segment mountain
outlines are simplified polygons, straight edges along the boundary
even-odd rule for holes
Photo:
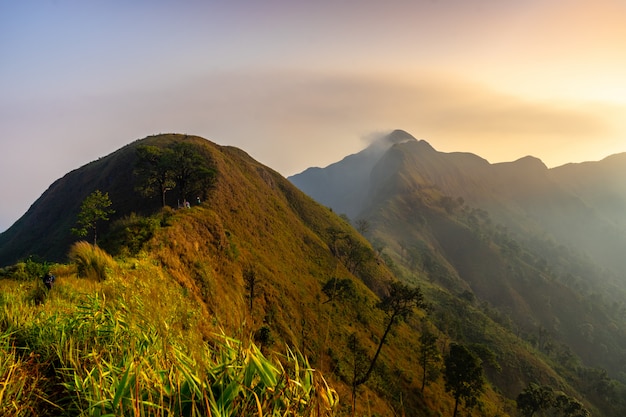
[[[575,253],[544,236],[515,234],[490,218],[486,210],[472,207],[466,202],[443,192],[433,180],[454,189],[480,189],[496,205],[522,219],[525,212],[493,189],[496,180],[481,182],[493,166],[472,154],[442,154],[404,132],[396,132],[368,149],[333,166],[332,175],[318,169],[307,172],[325,183],[318,189],[330,189],[347,165],[360,173],[335,182],[341,190],[328,191],[345,206],[328,208],[328,201],[316,202],[276,172],[254,160],[242,150],[188,135],[157,135],[138,140],[55,181],[18,222],[0,236],[0,286],[0,332],[6,331],[16,346],[34,352],[32,358],[50,358],[45,374],[60,386],[36,386],[32,397],[48,408],[72,383],[66,367],[58,367],[61,342],[70,340],[70,353],[102,336],[79,341],[52,333],[63,316],[79,327],[76,337],[105,316],[116,320],[115,329],[123,329],[129,322],[145,316],[159,331],[149,336],[159,346],[168,346],[156,336],[164,332],[193,353],[203,344],[216,345],[216,334],[257,341],[265,354],[284,361],[285,346],[306,355],[312,369],[319,371],[341,399],[333,415],[352,415],[353,403],[359,415],[451,415],[455,403],[442,378],[443,363],[433,360],[446,355],[455,342],[467,347],[482,365],[486,389],[472,409],[473,415],[519,416],[514,400],[531,383],[545,384],[578,400],[597,415],[623,416],[626,388],[617,380],[623,361],[614,353],[624,346],[623,307],[617,303],[611,311],[603,307],[601,297],[611,277],[599,277],[597,285],[586,285],[576,268],[596,275],[595,265],[574,258]],[[208,164],[214,175],[199,193],[200,202],[179,193],[178,185],[167,191],[166,207],[161,207],[161,196],[144,196],[136,169],[141,149],[148,146],[164,152],[180,145],[193,150],[187,159]],[[98,245],[115,258],[98,281],[83,277],[75,259],[66,257],[78,239],[70,233],[85,198],[97,189],[109,194],[115,214],[100,226]],[[404,319],[393,322],[384,305],[400,280],[406,293],[419,286],[425,302]],[[37,260],[51,262],[58,281],[48,295],[38,295],[39,276],[30,272]],[[421,337],[427,332],[436,337],[430,365],[420,361]],[[541,182],[546,169],[530,158],[497,169],[505,170],[527,165],[537,170],[533,181]],[[598,349],[603,349],[613,378],[591,366]],[[358,219],[368,219],[356,231],[341,215],[350,206]],[[526,245],[533,239],[558,260],[544,259]],[[85,321],[84,299],[91,300],[95,316]],[[377,361],[364,384],[351,385],[365,375],[374,357]],[[94,350],[88,349],[84,361],[72,359],[71,363],[91,363]],[[36,335],[47,336],[41,348],[32,342]],[[126,379],[129,372],[118,366],[118,380]],[[194,201],[189,208],[177,208],[184,198]],[[430,168],[421,172],[410,168],[418,163]],[[353,191],[352,201],[341,194]],[[422,377],[427,374],[429,382],[422,387]],[[533,187],[517,187],[531,194]],[[470,413],[472,400],[463,407]],[[120,401],[121,392],[109,400]],[[119,363],[113,356],[106,363]]]
[[[567,165],[549,170],[539,159],[528,156],[513,162],[492,164],[473,154],[456,152],[448,153],[438,152],[423,140],[419,141],[402,131],[396,131],[380,141],[388,144],[391,137],[402,137],[403,141],[383,150],[377,146],[370,147],[326,168],[310,169],[288,178],[298,187],[321,203],[356,220],[381,200],[390,196],[435,187],[441,194],[455,199],[460,198],[470,207],[486,210],[494,220],[516,232],[524,233],[530,231],[553,238],[569,247],[589,255],[617,274],[622,274],[626,267],[623,250],[626,245],[626,187],[622,179],[626,173],[626,153],[611,156],[602,161]],[[349,190],[359,190],[360,198],[346,198]],[[355,170],[351,161],[365,160],[369,161]]]
[[[622,179],[626,177],[626,154],[613,155],[604,160],[549,169],[538,159],[528,156],[512,162],[493,164],[473,154],[439,152],[425,141],[412,138],[394,144],[381,153],[377,161],[369,160],[368,172],[360,172],[353,185],[347,184],[352,167],[343,161],[356,160],[373,153],[369,148],[326,168],[316,170],[316,176],[311,176],[308,170],[289,179],[311,197],[339,213],[347,213],[356,226],[362,225],[368,238],[396,267],[397,276],[407,282],[433,282],[434,286],[471,300],[525,341],[575,373],[585,367],[607,370],[611,376],[625,382],[626,323],[623,299],[626,294],[624,251],[626,247],[626,205],[626,191]],[[367,189],[358,206],[340,198],[332,199],[334,192],[354,188]],[[473,341],[480,338],[457,326],[455,338]],[[407,138],[408,133],[395,131],[391,135]],[[443,328],[450,319],[445,317],[437,324]],[[326,193],[316,193],[316,187],[323,187]]]
[[[336,207],[341,207],[340,213],[344,213],[351,217],[355,216],[366,201],[369,189],[368,176],[373,167],[388,149],[395,144],[414,140],[410,135],[403,131],[397,131],[376,141],[360,153],[348,156],[341,161],[324,168],[309,168],[302,173],[293,176],[289,179],[301,189],[309,191],[310,195],[315,195],[317,200],[321,202],[332,201]]]
[[[111,200],[115,202],[118,218],[131,212],[147,214],[159,207],[159,199],[144,199],[135,190],[136,183],[132,168],[136,161],[136,150],[137,142],[120,149],[107,157],[101,158],[69,173],[54,182],[31,206],[28,211],[7,230],[0,235],[0,265],[7,265],[30,255],[35,255],[50,261],[65,261],[70,244],[77,239],[70,231],[75,225],[82,201],[94,190],[99,189],[110,194]],[[149,139],[149,143],[169,143],[174,139],[166,137]]]

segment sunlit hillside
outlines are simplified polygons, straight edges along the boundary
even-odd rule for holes
[[[271,169],[253,160],[243,151],[186,135],[160,135],[137,141],[56,181],[12,228],[0,236],[1,273],[0,324],[2,347],[0,381],[9,381],[1,395],[2,412],[23,415],[399,415],[445,416],[449,415],[508,416],[525,415],[516,400],[537,385],[551,389],[553,403],[542,411],[553,414],[575,406],[598,415],[620,415],[623,386],[595,369],[580,365],[577,355],[562,356],[564,344],[549,350],[545,339],[533,340],[514,318],[494,303],[485,302],[491,291],[534,314],[541,314],[510,279],[479,289],[480,272],[466,280],[478,259],[501,271],[517,267],[528,285],[549,275],[533,276],[520,257],[504,254],[504,244],[484,235],[492,231],[482,218],[472,229],[464,224],[466,213],[453,204],[449,211],[439,205],[441,194],[433,189],[420,201],[389,200],[393,207],[370,223],[355,224],[360,234],[346,218],[312,200]],[[110,220],[98,222],[97,247],[90,242],[96,235],[76,236],[71,231],[95,189],[106,193],[112,204]],[[477,390],[456,398],[454,384],[466,381],[452,375],[454,352],[464,352],[477,369]],[[157,176],[141,174],[141,162],[156,155],[153,165],[178,173],[150,192],[144,192]],[[421,208],[422,230],[411,230],[398,221],[407,205]],[[462,234],[463,241],[436,242],[431,237],[444,230]],[[444,256],[465,250],[467,254],[463,268]],[[57,277],[52,289],[46,290],[40,277],[48,270]],[[201,188],[191,180],[202,170]],[[561,284],[556,281],[545,288],[556,291]],[[579,294],[570,290],[571,301],[580,301]],[[413,244],[425,245],[418,253]]]

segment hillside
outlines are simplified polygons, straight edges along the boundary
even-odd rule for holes
[[[281,358],[286,348],[303,353],[338,395],[340,402],[333,410],[333,415],[351,415],[351,383],[362,376],[377,347],[389,318],[376,304],[387,296],[395,276],[369,245],[346,221],[303,194],[279,174],[255,161],[240,149],[220,146],[201,138],[182,135],[161,135],[142,139],[70,173],[54,183],[16,224],[0,237],[3,268],[0,272],[1,339],[19,350],[4,350],[3,363],[28,375],[27,394],[19,398],[31,412],[24,415],[58,415],[60,408],[70,415],[95,413],[93,407],[114,410],[139,399],[116,382],[125,380],[136,363],[174,377],[181,370],[189,379],[188,356],[199,364],[220,355],[221,334],[255,342],[268,357]],[[454,400],[445,392],[441,378],[425,388],[424,395],[418,395],[421,369],[414,356],[419,350],[419,331],[429,323],[422,308],[416,310],[403,321],[396,322],[369,377],[357,386],[355,404],[360,413],[426,415],[450,413]],[[183,143],[191,145],[216,174],[213,181],[202,193],[201,202],[179,210],[173,190],[167,200],[169,207],[160,208],[159,197],[148,198],[138,193],[135,170],[138,147],[151,146],[163,149]],[[92,264],[66,253],[74,251],[77,238],[69,233],[82,202],[95,188],[109,194],[115,214],[99,233],[100,247],[115,257],[97,272],[89,273]],[[479,409],[482,416],[497,410],[511,407],[488,383]],[[160,384],[139,373],[133,377],[144,386],[138,395],[157,395],[170,404],[172,387],[154,394],[149,387]],[[86,381],[103,371],[102,391],[90,392],[74,378]],[[58,279],[49,294],[42,288],[40,273],[49,267]],[[22,362],[18,353],[21,348],[33,352],[33,360]],[[448,337],[436,331],[438,343],[448,345]],[[166,345],[175,346],[175,354],[161,348]],[[142,407],[153,407],[142,398]]]
[[[484,214],[446,197],[434,187],[419,187],[420,193],[389,193],[413,187],[411,177],[397,174],[379,162],[389,156],[398,168],[406,156],[397,150],[412,143],[402,133],[363,160],[372,164],[373,180],[380,185],[381,198],[369,207],[370,230],[361,229],[374,243],[372,247],[342,216],[312,200],[273,170],[253,160],[242,150],[218,145],[196,136],[162,135],[141,139],[56,181],[12,228],[0,237],[3,264],[23,260],[0,270],[2,339],[40,358],[20,363],[17,353],[7,355],[26,375],[44,372],[46,378],[33,378],[31,400],[39,415],[58,415],[58,405],[69,415],[100,405],[111,409],[140,400],[145,411],[154,405],[145,396],[154,395],[171,404],[173,387],[153,394],[150,387],[161,384],[140,373],[133,377],[146,386],[135,393],[122,391],[117,381],[125,381],[137,362],[156,373],[205,381],[202,366],[221,368],[214,358],[231,355],[231,341],[224,347],[223,336],[240,340],[247,356],[255,358],[254,341],[262,354],[288,368],[294,361],[285,360],[284,351],[300,352],[339,397],[339,403],[327,411],[324,384],[315,376],[319,411],[306,415],[352,415],[353,403],[358,415],[452,415],[455,400],[445,387],[442,360],[457,343],[467,348],[483,369],[486,386],[475,402],[461,403],[461,409],[479,416],[519,415],[514,399],[532,383],[547,385],[568,400],[564,404],[578,404],[606,416],[621,415],[623,386],[593,368],[582,366],[563,338],[538,325],[557,315],[564,329],[581,294],[551,276],[532,253],[516,253],[512,236],[490,224]],[[208,166],[211,182],[186,196],[178,190],[180,183],[167,188],[166,207],[161,207],[161,197],[140,194],[141,180],[136,171],[139,150],[147,146],[157,155],[173,148],[187,151],[186,161]],[[82,204],[73,197],[84,198],[96,189],[109,194],[115,214],[100,230],[99,246],[114,257],[96,272],[77,255],[76,237],[68,233]],[[584,304],[589,308],[587,334],[613,351],[617,339],[606,338],[596,304]],[[397,317],[385,309],[418,287],[424,302]],[[87,379],[104,372],[112,393],[87,393],[75,378]],[[40,271],[48,267],[58,276],[56,285],[48,294],[40,283]],[[426,334],[434,337],[426,365],[421,360]],[[546,315],[545,298],[556,309],[565,308],[558,314]],[[419,220],[420,228],[407,227],[406,216]],[[192,201],[190,208],[178,208],[181,198]],[[529,286],[536,291],[535,297],[523,298]],[[211,396],[199,386],[194,396]],[[525,322],[516,320],[521,313],[529,315]],[[127,365],[103,369],[118,361]],[[175,345],[175,354],[161,347]],[[396,287],[399,277],[408,286]],[[507,277],[513,269],[518,280]],[[61,264],[38,263],[41,259]],[[246,404],[243,396],[234,403]],[[216,384],[210,378],[201,384]]]
[[[511,163],[492,164],[473,154],[437,152],[428,142],[412,139],[389,147],[354,186],[368,187],[367,197],[358,209],[350,207],[354,225],[365,225],[366,235],[377,249],[396,265],[396,273],[402,280],[426,286],[426,282],[455,296],[470,300],[496,321],[555,361],[557,372],[576,380],[586,373],[585,369],[604,369],[614,378],[626,383],[623,347],[626,342],[626,323],[623,306],[626,284],[623,280],[625,268],[621,254],[626,246],[626,235],[622,228],[626,211],[620,212],[626,194],[620,180],[626,172],[622,154],[599,162],[549,169],[537,158],[527,157]],[[326,189],[326,195],[316,194],[306,171],[289,179],[311,196],[340,214],[348,211],[343,201],[324,199],[333,192],[335,178],[342,178],[351,167],[339,161],[317,174]],[[459,325],[446,331],[458,340],[474,341],[482,338]],[[579,380],[575,384],[584,392],[586,382]],[[450,317],[437,324],[443,329]]]

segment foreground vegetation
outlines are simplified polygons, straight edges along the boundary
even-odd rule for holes
[[[48,292],[37,277],[18,267],[1,280],[0,313],[0,415],[31,416],[176,416],[299,415],[318,416],[331,415],[337,401],[336,394],[299,352],[285,347],[285,354],[266,357],[254,343],[247,340],[241,341],[219,333],[205,339],[193,328],[197,328],[195,307],[159,277],[158,269],[137,261],[132,266],[121,265],[103,282],[77,277],[75,268],[62,265],[53,266],[51,271],[58,276],[56,285]],[[162,284],[161,298],[150,298],[155,288],[146,284],[148,276],[157,287]],[[41,270],[31,263],[31,272]]]

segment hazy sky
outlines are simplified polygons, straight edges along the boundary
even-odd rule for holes
[[[399,127],[443,151],[470,151],[496,163],[534,154],[551,167],[572,161],[595,160],[626,150],[626,0],[316,0],[98,1],[26,1],[0,1],[0,232],[12,225],[55,179],[132,141],[156,133],[176,132],[200,135],[219,144],[241,147],[257,160],[288,176],[312,166],[325,166],[361,149],[372,137]]]

